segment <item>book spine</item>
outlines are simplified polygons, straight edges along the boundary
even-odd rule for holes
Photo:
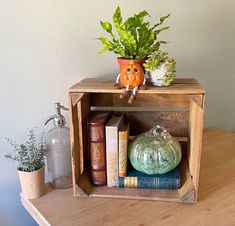
[[[134,188],[153,189],[178,189],[180,185],[180,182],[178,178],[161,178],[155,177],[157,178],[141,177],[119,177],[118,182],[118,187],[121,188]]]
[[[89,145],[91,166],[91,179],[93,184],[96,185],[106,185],[107,183],[106,170],[106,164],[105,143],[105,134],[104,125],[100,124],[101,125],[90,125],[90,130],[89,128],[90,134],[90,141]]]
[[[114,187],[118,185],[118,128],[116,127],[110,127],[106,126],[106,149],[107,175],[107,186],[110,187]]]
[[[119,158],[118,171],[119,177],[123,177],[126,176],[127,166],[127,154],[128,138],[128,129],[124,131],[119,131],[119,148],[118,153],[119,151],[118,160]]]

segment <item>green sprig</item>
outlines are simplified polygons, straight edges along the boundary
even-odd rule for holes
[[[5,158],[10,160],[15,161],[18,163],[18,170],[29,172],[31,172],[39,169],[43,167],[46,154],[46,147],[45,143],[44,134],[42,134],[41,138],[37,139],[35,128],[29,130],[28,136],[26,142],[23,144],[18,144],[14,141],[6,137],[6,141],[13,147],[14,153],[15,154],[5,154],[4,156]]]

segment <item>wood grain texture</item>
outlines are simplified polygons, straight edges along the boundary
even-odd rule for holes
[[[91,198],[77,198],[73,196],[71,189],[59,190],[48,190],[47,194],[38,199],[32,200],[25,200],[23,196],[21,198],[22,204],[26,207],[28,211],[40,225],[73,226],[82,225],[91,226],[126,225],[130,226],[135,225],[143,225],[148,226],[157,225],[166,226],[170,225],[183,226],[193,225],[202,226],[210,226],[219,225],[228,226],[235,225],[235,195],[234,191],[235,185],[234,175],[235,167],[235,134],[213,129],[205,131],[203,137],[203,144],[201,170],[199,193],[199,202],[194,205],[178,203],[160,202],[113,199]]]
[[[70,135],[71,145],[72,167],[72,174],[74,193],[76,195],[83,194],[83,193],[80,189],[76,189],[77,187],[79,177],[82,173],[84,169],[84,165],[85,165],[87,161],[87,157],[86,153],[83,148],[87,146],[87,123],[89,116],[90,108],[89,95],[86,93],[77,93],[74,100],[74,95],[69,94],[69,98],[70,120]],[[76,192],[81,191],[78,193]]]
[[[71,97],[72,105],[74,106],[79,102],[77,101],[81,101],[80,100],[84,95],[84,93],[76,93],[78,94],[73,94]]]
[[[189,78],[177,78],[176,80],[171,86],[167,87],[155,87],[148,84],[147,89],[148,90],[139,90],[139,93],[150,94],[198,94],[205,93],[205,91],[195,79]],[[71,87],[69,91],[73,93],[79,92],[100,93],[122,93],[123,91],[124,90],[114,88],[115,81],[115,77],[108,78],[104,78],[100,77],[102,78],[88,78],[83,80]]]
[[[189,136],[190,138],[188,152],[188,159],[189,167],[192,177],[193,181],[196,191],[198,191],[199,183],[200,164],[201,158],[202,138],[203,134],[204,116],[204,108],[205,96],[203,95],[194,95],[193,98],[189,96],[190,100],[190,104],[189,121]],[[197,196],[198,192],[196,192],[196,197],[195,197],[197,200]]]
[[[164,109],[172,108],[177,109],[184,110],[188,110],[189,106],[189,103],[187,95],[180,94],[176,95],[162,94],[153,94],[150,96],[146,94],[142,93],[138,95],[134,102],[130,105],[127,101],[126,99],[120,99],[120,95],[119,94],[111,93],[92,93],[91,96],[91,106],[100,107],[126,107],[130,108],[137,107],[142,107],[143,110],[145,107],[159,109],[157,108]]]
[[[80,166],[80,173],[82,173],[84,169],[84,165],[87,163],[88,159],[87,151],[85,151],[85,149],[87,146],[87,124],[90,114],[90,103],[89,94],[85,93],[84,94],[82,98],[81,97],[77,105],[77,110],[78,116],[77,114],[78,121],[79,139]]]
[[[130,135],[137,135],[141,133],[145,132],[157,125],[160,125],[166,128],[173,136],[182,137],[187,137],[188,135],[188,129],[189,117],[188,112],[150,112],[147,111],[143,112],[126,112],[127,117],[129,122],[130,122]]]
[[[76,194],[78,189],[76,188],[78,181],[77,181],[79,177],[79,172],[76,168],[80,168],[80,157],[78,151],[77,151],[79,147],[79,137],[78,124],[78,120],[77,116],[78,114],[77,109],[77,105],[73,103],[73,99],[72,95],[70,95],[68,96],[69,100],[70,124],[70,134],[71,152],[71,156],[72,172],[73,190],[75,196]]]

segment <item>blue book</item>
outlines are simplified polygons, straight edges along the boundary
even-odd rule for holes
[[[180,174],[179,167],[176,167],[175,169],[165,174],[159,175],[161,174],[150,175],[134,170],[130,171],[125,177],[119,177],[118,180],[118,187],[121,188],[128,188],[157,189],[178,189],[180,186]]]

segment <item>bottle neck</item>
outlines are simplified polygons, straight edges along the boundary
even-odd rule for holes
[[[56,116],[55,118],[54,116],[53,123],[55,127],[61,127],[65,126],[65,122],[66,124],[65,119],[63,116]]]
[[[66,126],[62,125],[54,124],[55,129],[56,128],[61,128]]]

